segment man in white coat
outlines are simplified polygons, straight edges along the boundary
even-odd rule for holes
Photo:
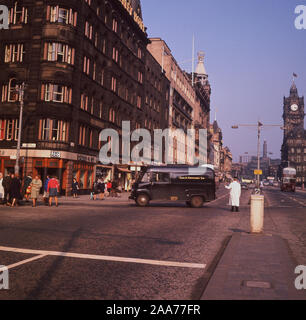
[[[232,206],[231,211],[234,212],[234,211],[239,212],[240,201],[241,191],[241,186],[239,182],[237,177],[235,177],[233,182],[228,186],[226,186],[224,187],[230,190],[230,194],[229,205],[231,205]]]

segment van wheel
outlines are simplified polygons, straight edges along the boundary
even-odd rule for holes
[[[192,196],[191,202],[191,206],[194,208],[200,208],[202,207],[204,202],[202,197],[198,196],[194,196],[193,198]]]
[[[144,207],[148,205],[149,203],[149,197],[145,194],[141,194],[137,196],[136,200],[136,204],[139,206]]]

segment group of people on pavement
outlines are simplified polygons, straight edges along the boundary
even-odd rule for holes
[[[104,198],[107,191],[108,197],[119,197],[118,193],[122,192],[118,186],[118,182],[109,180],[105,183],[102,178],[99,178],[94,182],[93,187],[91,193],[91,200],[96,200],[98,195],[101,200],[104,200]]]
[[[50,178],[48,175],[43,185],[42,181],[38,175],[35,175],[33,179],[31,173],[26,176],[23,182],[18,175],[13,173],[8,173],[4,178],[2,173],[0,173],[0,202],[5,205],[12,207],[18,206],[20,201],[25,198],[26,202],[32,201],[32,207],[36,207],[38,198],[42,187],[44,192],[43,194],[43,198],[46,205],[52,206],[52,202],[54,197],[56,206],[58,205],[59,182],[55,176]]]
[[[32,201],[32,207],[36,207],[41,190],[43,187],[43,203],[52,207],[53,199],[55,200],[55,205],[58,206],[58,197],[60,190],[60,184],[56,176],[50,177],[48,175],[43,183],[38,174],[32,178],[32,173],[29,173],[22,181],[20,177],[13,173],[9,173],[4,177],[0,171],[0,204],[6,205],[11,207],[18,206],[20,201],[24,199],[27,202]],[[121,191],[116,181],[105,181],[101,178],[96,179],[92,186],[91,195],[91,199],[96,200],[98,196],[100,200],[104,200],[106,193],[108,197],[118,197],[118,195]],[[76,178],[73,178],[71,189],[71,191],[73,198],[78,198],[80,187]]]

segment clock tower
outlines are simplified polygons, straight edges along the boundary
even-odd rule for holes
[[[286,98],[285,96],[284,99],[284,107],[283,114],[285,138],[293,129],[295,129],[299,128],[304,129],[304,115],[305,117],[304,108],[304,97],[299,97],[297,88],[294,82],[293,83],[290,89],[290,96]]]
[[[297,182],[301,183],[306,181],[306,144],[305,146],[306,138],[306,132],[304,129],[304,119],[305,115],[304,104],[304,97],[299,97],[297,88],[294,81],[290,89],[290,93],[289,97],[284,97],[283,113],[284,129],[284,135],[282,149],[282,167],[294,167],[297,171]]]

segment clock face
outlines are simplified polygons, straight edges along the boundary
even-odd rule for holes
[[[297,104],[293,104],[292,106],[291,104],[291,110],[293,111],[297,111],[298,109],[298,105]]]

